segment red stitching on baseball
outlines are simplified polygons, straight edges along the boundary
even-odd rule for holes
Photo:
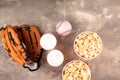
[[[71,29],[70,29],[66,31],[61,34],[61,35],[65,35],[64,34],[71,31]]]
[[[63,19],[61,22],[56,28],[57,29],[60,27],[65,20]]]

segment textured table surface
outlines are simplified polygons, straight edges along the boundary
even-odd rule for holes
[[[39,70],[35,71],[36,72],[31,72],[26,69],[23,68],[16,63],[12,61],[3,48],[1,41],[0,42],[0,80],[62,80],[61,73],[62,69],[66,63],[72,60],[80,59],[88,64],[91,70],[92,74],[92,79],[90,80],[120,80],[120,0],[0,0],[0,26],[2,27],[4,24],[9,25],[33,24],[37,25],[42,33],[42,34],[47,33],[51,33],[55,35],[58,41],[58,45],[54,48],[62,51],[65,57],[64,63],[60,66],[55,68],[50,66],[46,61],[46,57],[49,51],[44,51],[44,54],[42,60],[42,64]],[[99,34],[103,41],[103,45],[104,45],[102,53],[96,58],[92,60],[89,61],[85,61],[77,56],[74,51],[73,48],[73,43],[74,39],[77,35],[83,31],[85,31],[88,30],[96,32]],[[66,19],[72,24],[73,28],[72,33],[66,37],[62,37],[57,34],[55,30],[55,27],[58,22],[63,19],[64,15],[64,10],[66,10]]]

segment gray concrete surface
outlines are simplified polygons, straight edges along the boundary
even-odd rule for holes
[[[64,54],[65,58],[64,62],[61,66],[56,68],[52,67],[47,63],[46,58],[48,51],[44,51],[44,54],[42,60],[42,64],[39,70],[35,71],[36,72],[31,72],[26,69],[23,68],[16,63],[12,61],[10,57],[8,57],[8,55],[3,48],[1,41],[0,42],[0,80],[62,80],[61,76],[61,72],[64,65],[68,62],[72,60],[79,59],[83,61],[82,59],[77,56],[73,50],[73,43],[74,39],[77,35],[83,31],[89,30],[92,31],[96,32],[101,36],[104,45],[102,53],[96,58],[92,60],[88,61],[84,61],[90,66],[90,68],[92,72],[92,79],[90,80],[120,80],[120,0],[0,0],[0,26],[2,27],[4,24],[9,25],[33,24],[37,25],[42,33],[43,34],[48,32],[53,34],[57,37],[58,43],[55,49],[60,49]],[[59,36],[55,31],[55,27],[58,22],[63,19],[64,15],[64,9],[66,12],[66,19],[71,22],[71,23],[73,27],[72,33],[68,36],[64,37]]]

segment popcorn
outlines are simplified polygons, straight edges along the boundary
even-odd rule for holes
[[[101,38],[96,34],[98,33],[91,32],[85,31],[87,32],[84,32],[79,35],[75,38],[74,45],[74,49],[77,55],[85,59],[92,59],[98,56],[102,50],[102,42]]]
[[[62,75],[63,74],[62,76],[63,80],[90,80],[91,76],[91,72],[88,66],[86,66],[88,65],[83,62],[78,60],[73,60],[75,61],[72,61],[67,64],[66,65],[63,69]]]

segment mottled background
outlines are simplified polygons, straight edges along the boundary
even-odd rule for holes
[[[93,31],[98,33],[102,39],[104,45],[102,53],[96,58],[92,60],[88,61],[85,61],[90,67],[92,74],[92,79],[90,80],[120,80],[120,0],[0,0],[0,25],[1,27],[5,25],[14,25],[29,24],[33,24],[37,25],[42,33],[42,34],[47,33],[51,33],[55,35],[58,41],[58,45],[54,48],[62,51],[65,57],[64,63],[59,67],[54,68],[49,65],[46,60],[46,57],[49,51],[44,51],[44,54],[42,60],[42,64],[39,70],[35,71],[36,72],[31,72],[18,65],[17,63],[13,62],[3,48],[1,41],[0,42],[0,80],[62,80],[61,73],[63,66],[68,62],[72,60],[79,59],[83,61],[84,61],[76,55],[73,49],[73,42],[75,37],[80,33],[87,30]],[[64,12],[66,12],[66,18],[72,25],[73,29],[71,34],[65,37],[62,37],[57,34],[55,30],[55,27],[58,22],[64,18]]]

